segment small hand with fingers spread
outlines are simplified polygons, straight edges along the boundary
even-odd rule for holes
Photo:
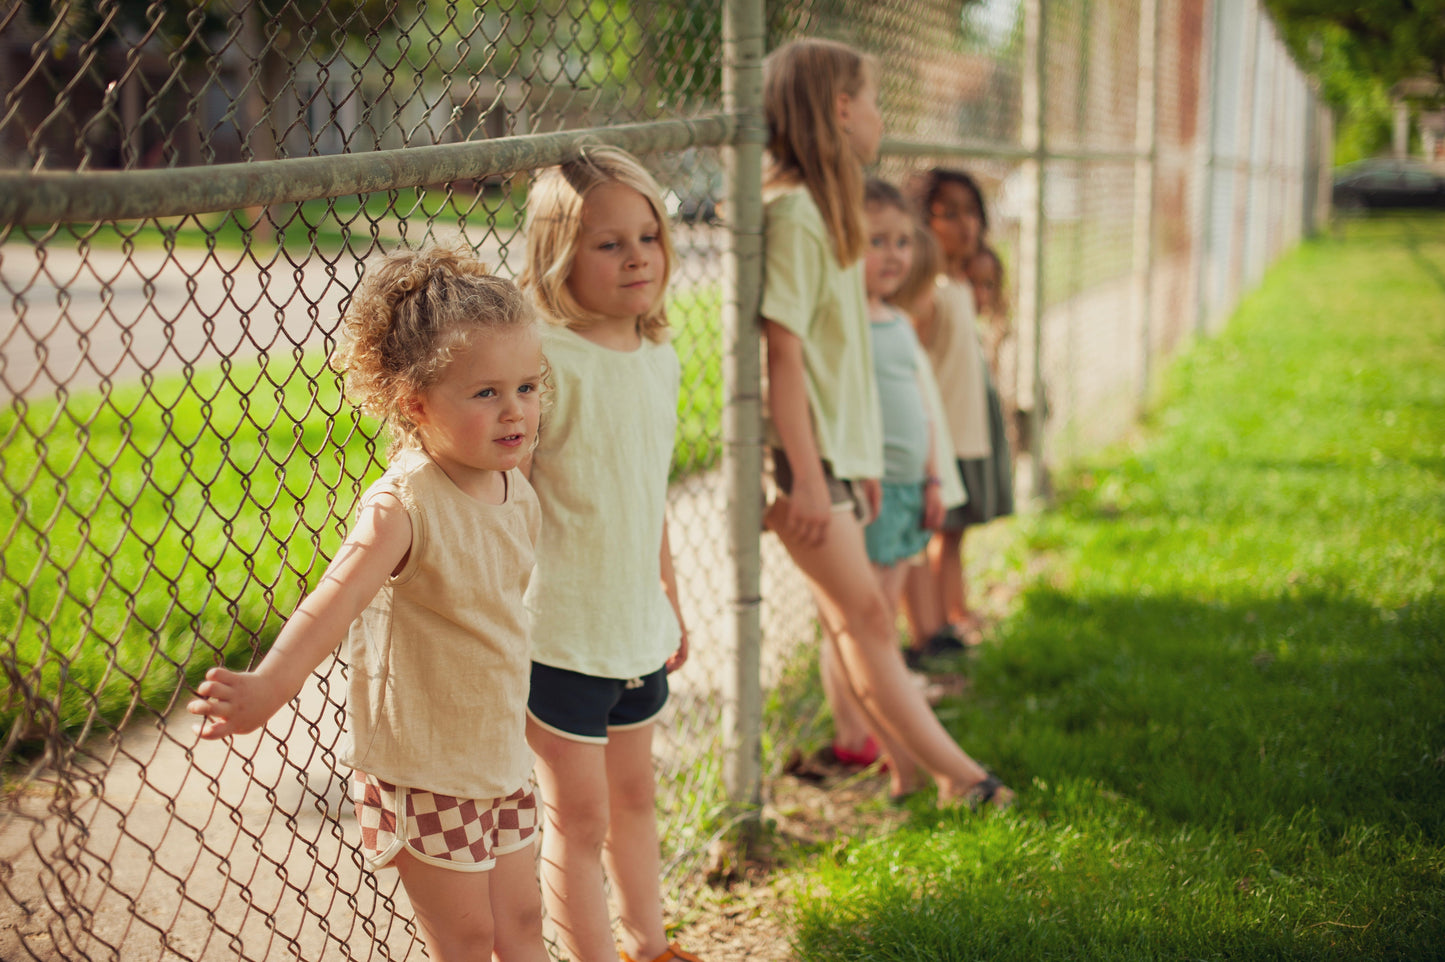
[[[205,719],[196,728],[202,739],[217,739],[239,734],[247,734],[260,728],[290,696],[269,678],[254,672],[236,672],[219,667],[209,670],[196,690],[200,697],[188,702],[187,711]]]

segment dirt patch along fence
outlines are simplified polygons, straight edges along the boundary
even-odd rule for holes
[[[1212,330],[1264,266],[1308,226],[1321,153],[1311,94],[1257,6],[1190,0],[1091,0],[1085,3],[838,2],[562,4],[242,3],[120,5],[110,17],[45,19],[39,5],[11,5],[0,26],[0,397],[3,558],[0,589],[0,958],[420,958],[396,881],[360,871],[334,756],[344,664],[331,663],[263,734],[201,746],[178,708],[205,667],[254,661],[336,548],[360,492],[382,469],[377,426],[351,410],[326,364],[340,311],[367,257],[399,244],[462,237],[504,275],[521,269],[524,196],[532,173],[590,143],[613,143],[640,154],[668,191],[680,252],[670,311],[685,374],[669,527],[696,653],[658,735],[659,803],[669,891],[685,892],[715,837],[754,812],[799,730],[777,697],[779,680],[813,638],[811,600],[773,541],[761,535],[760,363],[755,318],[761,280],[761,62],[765,51],[800,33],[844,38],[877,56],[889,135],[880,172],[896,180],[933,163],[967,168],[983,179],[1010,277],[1017,335],[1005,353],[1004,390],[1034,424],[1031,462],[1042,469],[1122,434],[1137,413],[1159,362],[1196,333]]]

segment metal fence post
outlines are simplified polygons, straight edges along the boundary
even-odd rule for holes
[[[737,120],[732,143],[724,152],[728,175],[727,217],[728,237],[724,263],[724,451],[729,526],[728,545],[733,564],[732,604],[727,608],[728,625],[725,634],[734,644],[732,667],[723,689],[724,782],[730,802],[755,806],[761,802],[761,734],[762,728],[761,651],[761,483],[762,459],[760,347],[757,326],[762,277],[762,229],[761,170],[766,131],[762,110],[762,64],[766,22],[762,0],[728,0],[724,9],[724,107]]]
[[[1139,325],[1142,353],[1138,399],[1141,411],[1148,397],[1152,373],[1152,310],[1154,259],[1154,189],[1158,162],[1157,101],[1159,58],[1158,0],[1141,0],[1137,84],[1135,147],[1139,155],[1135,162],[1134,244],[1133,255],[1135,316]]]
[[[1209,321],[1215,306],[1215,278],[1217,265],[1215,213],[1219,158],[1218,145],[1221,113],[1219,99],[1221,90],[1219,63],[1223,26],[1220,1],[1209,3],[1209,18],[1208,43],[1202,60],[1209,74],[1199,85],[1207,108],[1206,134],[1201,161],[1202,175],[1201,236],[1197,242],[1199,247],[1196,298],[1195,334],[1201,335],[1207,332]]]
[[[1235,190],[1230,232],[1229,261],[1226,274],[1228,287],[1227,304],[1231,309],[1238,301],[1245,287],[1246,260],[1251,252],[1250,242],[1252,218],[1251,210],[1257,172],[1255,162],[1255,112],[1257,108],[1257,88],[1261,49],[1260,34],[1260,15],[1256,7],[1244,7],[1244,34],[1247,39],[1241,48],[1245,51],[1244,74],[1239,86],[1241,101],[1236,119],[1237,131],[1235,145]]]
[[[1047,77],[1047,59],[1045,55],[1045,18],[1042,0],[1026,0],[1024,8],[1024,46],[1022,81],[1022,145],[1030,154],[1022,164],[1025,183],[1029,184],[1032,192],[1031,202],[1023,206],[1020,221],[1019,289],[1021,322],[1029,324],[1032,330],[1033,348],[1031,360],[1034,398],[1030,436],[1031,494],[1036,498],[1048,498],[1049,488],[1044,452],[1046,394],[1043,376],[1044,256],[1046,127],[1045,120]]]

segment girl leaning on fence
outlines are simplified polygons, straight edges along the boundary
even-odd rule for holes
[[[863,165],[876,159],[882,136],[876,63],[846,45],[808,38],[779,47],[765,62],[764,85],[771,165],[765,181],[765,278],[762,302],[769,385],[769,424],[777,495],[764,517],[811,585],[829,637],[850,686],[877,732],[936,781],[939,805],[1007,806],[1014,794],[960,749],[936,717],[903,662],[887,602],[869,563],[863,532],[864,522],[877,512],[883,464],[882,426],[872,361],[861,258],[868,238],[863,205]]]
[[[545,814],[541,864],[544,895],[565,954],[575,962],[618,961],[604,875],[610,878],[619,911],[622,960],[696,960],[666,940],[659,887],[660,863],[652,756],[652,729],[668,698],[668,675],[687,660],[687,636],[678,601],[665,513],[681,372],[663,305],[674,257],[665,210],[656,181],[632,156],[614,148],[598,147],[538,177],[527,203],[528,267],[521,280],[544,316],[543,343],[554,378],[547,420],[529,472],[545,518],[535,577],[525,597],[534,649],[527,735],[538,757],[538,777]]]
[[[343,318],[345,342],[334,358],[354,402],[386,422],[394,437],[386,473],[364,493],[356,522],[315,590],[302,601],[259,666],[249,672],[210,669],[188,709],[201,717],[200,736],[213,739],[256,730],[293,696],[325,657],[346,641],[349,672],[346,742],[340,757],[352,768],[361,850],[370,868],[396,867],[410,899],[430,957],[435,960],[546,960],[534,852],[538,811],[531,779],[533,760],[524,735],[529,661],[523,595],[530,578],[541,517],[538,501],[519,467],[534,447],[545,367],[534,312],[513,283],[488,274],[468,251],[435,248],[396,251],[368,269]]]

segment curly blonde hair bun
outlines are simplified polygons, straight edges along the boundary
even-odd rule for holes
[[[416,426],[407,414],[408,402],[436,381],[455,352],[479,332],[498,332],[536,324],[535,312],[514,283],[490,273],[469,248],[459,245],[396,250],[368,266],[342,317],[342,343],[331,359],[331,366],[344,375],[347,396],[365,412],[385,422],[392,433],[391,452],[415,442]]]

